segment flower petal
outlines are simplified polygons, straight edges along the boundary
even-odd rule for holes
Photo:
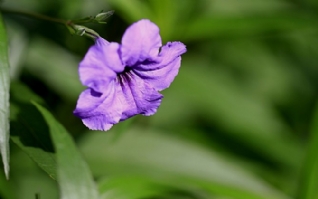
[[[153,87],[131,71],[124,77],[120,77],[118,81],[121,85],[121,92],[118,96],[121,102],[122,102],[123,112],[121,117],[121,121],[125,120],[137,114],[140,114],[148,116],[154,114],[159,106],[163,97],[160,93],[156,91]]]
[[[181,59],[180,55],[186,52],[186,48],[184,44],[180,42],[169,42],[164,46],[163,46],[156,62],[149,63],[145,63],[134,66],[133,71],[139,76],[153,86],[156,90],[160,91],[170,86],[171,83],[174,79],[178,72],[181,63]]]
[[[162,45],[161,38],[159,34],[159,28],[153,23],[149,20],[143,19],[131,25],[126,31],[123,36],[122,41],[121,54],[124,64],[128,66],[132,66],[138,62],[141,62],[147,59],[158,56],[159,49]]]
[[[117,85],[116,81],[112,81],[108,86],[108,90],[102,94],[96,93],[93,89],[89,88],[82,92],[77,102],[76,108],[74,111],[75,115],[82,119],[83,123],[89,128],[93,130],[103,130],[105,131],[111,128],[113,124],[118,123],[121,117],[122,113],[122,104],[116,96],[116,94],[121,85]]]
[[[116,78],[116,72],[123,72],[124,68],[120,59],[119,52],[119,44],[115,43],[110,43],[105,40],[101,38],[98,38],[95,45],[91,47],[84,58],[79,65],[79,69],[80,79],[83,85],[93,88],[95,91],[102,92],[104,86],[108,84],[108,83]]]

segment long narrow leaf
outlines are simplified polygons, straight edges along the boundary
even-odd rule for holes
[[[237,199],[262,199],[269,198],[286,199],[290,197],[273,188],[261,179],[256,177],[247,171],[235,166],[233,162],[228,162],[215,153],[204,148],[188,142],[168,137],[161,132],[155,132],[151,130],[145,130],[137,128],[130,128],[121,138],[112,144],[111,131],[106,134],[90,132],[79,146],[86,157],[93,171],[97,175],[105,175],[109,177],[136,175],[148,179],[152,179],[157,183],[166,186],[179,189],[189,190],[189,187],[198,188],[213,197],[215,194]],[[125,188],[121,186],[114,190],[103,183],[102,194],[114,194],[114,199],[117,194],[125,195],[118,190]],[[127,198],[132,198],[130,194],[126,191]],[[126,186],[124,182],[120,185]]]
[[[318,184],[318,158],[317,154],[318,148],[318,104],[317,104],[312,121],[311,132],[309,133],[311,133],[308,150],[307,159],[305,163],[303,180],[300,187],[301,187],[301,193],[300,198],[307,199],[309,199],[318,198],[318,188],[317,190]]]
[[[6,177],[9,178],[9,153],[10,155],[9,148],[9,96],[10,78],[9,65],[8,61],[7,46],[7,41],[5,29],[2,20],[1,13],[0,16],[0,148],[2,159],[4,165],[4,169]]]
[[[46,121],[48,125],[51,137],[55,147],[57,162],[57,177],[59,184],[61,196],[61,199],[95,199],[99,198],[97,189],[94,182],[90,171],[86,163],[82,158],[78,151],[74,142],[63,126],[55,120],[55,118],[44,108],[40,105],[36,103],[34,104],[43,116]]]

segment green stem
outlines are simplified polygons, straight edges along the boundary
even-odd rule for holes
[[[23,11],[10,9],[1,7],[0,10],[5,13],[21,15],[28,17],[35,18],[43,20],[52,22],[61,24],[66,25],[70,23],[70,21],[68,20],[59,19],[55,18],[40,14],[36,13],[34,13]]]
[[[40,14],[36,13],[28,12],[24,11],[16,10],[5,8],[0,7],[0,11],[6,13],[11,14],[15,14],[25,16],[27,17],[39,19],[47,21],[64,25],[69,29],[72,34],[74,34],[74,33],[81,36],[83,35],[89,38],[94,39],[98,38],[99,36],[96,32],[86,27],[75,24],[75,22],[86,23],[84,22],[89,22],[93,19],[90,17],[85,19],[72,21],[73,20],[67,20],[55,18]]]

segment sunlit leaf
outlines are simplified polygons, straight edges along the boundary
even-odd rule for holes
[[[1,13],[0,16],[0,150],[4,167],[5,174],[8,179],[9,177],[9,153],[10,155],[9,148],[9,95],[10,79],[10,75],[8,59],[8,52],[6,32],[2,20]]]

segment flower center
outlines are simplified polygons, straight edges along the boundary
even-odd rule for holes
[[[117,78],[118,82],[122,85],[126,82],[129,82],[130,81],[131,73],[132,68],[131,67],[127,67],[127,65],[122,72],[117,74]]]

